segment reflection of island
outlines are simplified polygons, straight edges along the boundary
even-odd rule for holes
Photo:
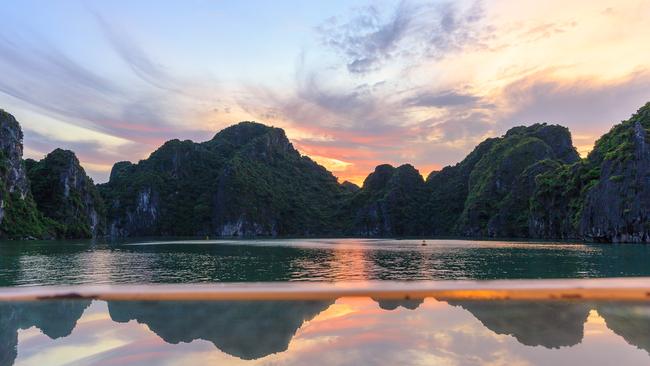
[[[598,312],[605,320],[607,327],[617,334],[624,338],[626,342],[650,353],[650,303],[619,303],[610,303],[600,304],[596,307]]]
[[[33,326],[37,327],[46,335],[52,339],[68,336],[72,331],[85,310],[90,304],[90,300],[64,300],[60,301],[46,301],[23,303],[0,303],[0,366],[8,366],[13,364],[17,355],[18,329],[27,329]]]
[[[547,348],[556,348],[564,346],[572,346],[578,344],[582,341],[584,330],[584,324],[591,308],[589,304],[572,302],[553,302],[497,301],[449,301],[450,305],[459,306],[469,311],[487,328],[498,334],[506,334],[514,336],[520,343],[530,346],[543,346]]]
[[[371,298],[378,304],[381,309],[390,311],[396,309],[401,306],[406,309],[412,310],[416,310],[424,301],[424,299],[413,299],[393,300],[385,299]]]
[[[126,322],[133,320],[145,324],[155,333],[168,343],[191,342],[197,339],[209,341],[222,351],[231,355],[247,360],[260,358],[270,354],[285,351],[295,333],[305,321],[309,320],[329,307],[335,301],[248,301],[208,302],[108,302],[110,317],[117,322]]]

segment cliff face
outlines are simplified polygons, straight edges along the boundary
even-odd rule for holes
[[[650,242],[650,103],[599,139],[587,158],[581,160],[572,145],[570,132],[562,126],[540,124],[510,129],[505,135],[483,141],[460,163],[430,174],[426,182],[412,165],[379,165],[360,188],[346,182],[340,185],[331,173],[294,149],[282,130],[251,122],[243,122],[225,129],[206,142],[170,140],[138,164],[123,161],[114,165],[108,183],[95,187],[72,152],[57,149],[40,162],[22,160],[22,133],[17,121],[4,111],[0,112],[0,237],[25,238],[110,236],[314,236],[333,235],[394,236],[428,236],[432,235],[575,239],[609,242]]]
[[[560,126],[541,124],[537,124],[527,127],[516,127],[511,129],[502,137],[489,139],[480,144],[471,154],[460,163],[431,175],[427,180],[429,195],[426,209],[429,215],[430,233],[437,235],[483,236],[502,237],[509,236],[528,235],[528,226],[529,198],[535,185],[534,178],[553,164],[568,163],[578,160],[578,155],[572,145],[570,135],[567,129]]]
[[[243,122],[218,133],[212,140],[202,143],[175,140],[168,142],[146,159],[137,164],[119,163],[114,166],[109,183],[99,186],[107,204],[110,233],[115,236],[161,235],[217,235],[221,236],[280,235],[319,235],[340,232],[337,216],[341,199],[347,192],[327,170],[297,152],[286,137],[283,130],[251,122]]]
[[[48,224],[37,210],[36,205],[32,197],[25,167],[22,160],[23,150],[22,140],[23,134],[19,124],[13,116],[0,109],[0,237],[18,238],[33,237],[49,237]]]
[[[650,126],[650,108],[643,110],[628,123],[627,144],[624,155],[606,155],[600,166],[600,176],[597,182],[587,193],[579,225],[579,230],[582,236],[588,240],[612,242],[650,242],[650,147],[648,133]],[[614,150],[608,153],[616,153],[621,151]]]
[[[572,145],[569,131],[565,127],[542,124],[536,124],[529,127],[517,127],[510,130],[501,138],[493,144],[492,148],[483,155],[470,174],[468,195],[456,229],[457,233],[466,236],[502,236],[507,232],[519,229],[510,227],[513,223],[498,219],[499,212],[506,213],[510,210],[517,207],[518,203],[526,203],[529,195],[517,199],[517,191],[523,187],[518,182],[522,183],[526,181],[525,177],[520,177],[525,170],[534,164],[546,159],[555,160],[564,163],[570,163],[578,160],[579,156]],[[525,204],[519,212],[508,212],[511,214],[528,216],[528,208]],[[504,200],[509,197],[509,207],[504,209]]]
[[[428,177],[426,181],[427,191],[428,196],[424,198],[426,204],[425,209],[425,213],[427,220],[427,229],[424,233],[436,235],[450,235],[455,234],[454,229],[459,219],[460,214],[463,212],[469,189],[469,178],[475,166],[481,159],[493,146],[499,140],[493,138],[485,140],[481,143],[464,159],[459,163],[453,166],[444,167],[440,172],[432,172]]]
[[[66,150],[56,149],[39,162],[27,159],[26,164],[32,193],[38,208],[45,216],[59,224],[57,228],[57,237],[66,238],[87,238],[100,236],[105,233],[105,211],[103,202],[91,178],[87,176],[74,153]]]
[[[591,241],[614,242],[650,242],[650,148],[648,132],[650,128],[650,102],[628,120],[614,127],[597,141],[593,150],[586,159],[572,165],[563,166],[539,176],[532,200],[535,204],[531,212],[531,229],[530,236],[544,238],[577,238]]]
[[[361,189],[355,193],[355,197],[351,200],[352,218],[352,233],[356,235],[373,236],[407,236],[420,235],[424,227],[422,200],[425,187],[423,178],[413,166],[407,164],[396,168],[389,165],[381,165],[376,167],[375,171],[367,177]]]

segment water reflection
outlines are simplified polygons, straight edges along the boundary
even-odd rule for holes
[[[16,348],[18,344],[18,330],[36,327],[45,335],[52,339],[69,336],[75,327],[77,321],[91,302],[87,300],[83,301],[73,300],[57,301],[30,302],[20,303],[0,303],[0,366],[12,365],[17,355]]]
[[[424,301],[424,299],[407,299],[403,300],[385,299],[381,299],[373,298],[374,301],[376,301],[381,309],[391,311],[389,310],[394,310],[400,307],[407,309],[414,310],[418,308]]]
[[[580,278],[632,276],[650,276],[650,245],[588,245],[584,244],[493,242],[450,240],[430,240],[422,247],[419,240],[361,240],[357,239],[299,240],[278,240],[148,243],[144,245],[114,245],[71,242],[0,243],[0,286],[33,285],[128,283],[185,283],[277,281],[426,280],[437,279]]]
[[[395,300],[359,298],[343,298],[333,301],[261,301],[197,302],[116,302],[60,301],[0,304],[0,365],[38,365],[147,364],[158,365],[272,363],[301,365],[450,363],[464,365],[493,364],[578,364],[605,365],[614,363],[629,365],[650,363],[650,303],[615,303],[484,301],[445,302],[432,299]]]
[[[292,337],[301,325],[329,307],[334,302],[304,301],[244,301],[222,302],[108,302],[108,311],[112,321],[123,323],[133,320],[146,325],[155,333],[168,343],[175,344],[182,342],[188,343],[198,339],[209,341],[222,351],[245,360],[257,359],[267,355],[287,350]]]
[[[627,303],[625,304],[611,303],[597,305],[598,312],[605,320],[607,327],[624,338],[628,343],[646,351],[650,353],[650,306],[646,303]]]
[[[462,307],[474,315],[485,327],[498,334],[504,334],[513,336],[522,344],[529,346],[543,346],[547,348],[555,348],[578,345],[582,340],[584,324],[592,307],[592,305],[578,302],[558,302],[496,301],[450,301],[449,304]]]

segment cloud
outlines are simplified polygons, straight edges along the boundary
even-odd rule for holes
[[[153,61],[135,41],[128,35],[123,33],[120,28],[107,20],[99,13],[91,10],[109,44],[113,49],[128,66],[140,79],[155,87],[183,95],[186,90],[182,87],[188,82],[173,75],[166,70],[164,66]]]
[[[26,130],[24,143],[25,147],[25,158],[30,158],[39,160],[52,151],[57,148],[62,148],[73,151],[82,164],[88,174],[91,175],[96,182],[107,182],[111,167],[115,162],[123,160],[127,157],[136,157],[145,156],[152,149],[146,145],[134,143],[130,143],[121,145],[117,148],[113,148],[99,141],[81,139],[72,141],[69,140],[63,141],[55,137],[44,134],[31,130]]]
[[[650,100],[650,70],[633,72],[612,80],[599,80],[592,78],[578,78],[571,80],[564,80],[554,76],[552,70],[547,70],[524,77],[508,85],[503,89],[501,97],[508,106],[507,110],[501,115],[498,122],[503,129],[518,124],[529,124],[537,122],[544,122],[560,124],[568,127],[575,133],[591,136],[584,143],[589,143],[620,121],[628,118],[640,107]]]
[[[482,26],[483,10],[480,2],[475,2],[465,8],[458,2],[432,3],[417,4],[403,1],[387,16],[374,6],[358,9],[354,15],[341,23],[334,17],[317,27],[322,44],[342,54],[350,73],[361,74],[376,70],[388,61],[399,59],[408,59],[412,62],[422,57],[443,57],[452,52],[458,51],[469,45],[479,45],[482,39],[487,36],[488,29]]]
[[[475,95],[461,93],[454,91],[432,92],[428,91],[405,100],[405,105],[408,106],[433,107],[442,107],[459,106],[476,103],[481,99]]]
[[[283,94],[260,88],[250,89],[249,100],[242,100],[242,108],[263,121],[285,127],[295,146],[303,153],[321,158],[316,160],[330,166],[325,158],[347,163],[337,165],[334,173],[359,184],[378,164],[387,163],[398,165],[405,163],[415,163],[426,176],[431,169],[439,169],[441,165],[455,162],[462,158],[465,152],[490,131],[494,124],[489,114],[483,110],[492,107],[480,98],[469,93],[449,90],[438,91],[424,88],[395,92],[395,85],[383,83],[363,84],[350,88],[328,87],[316,71],[300,65],[297,69],[296,82],[293,93]],[[433,116],[429,114],[413,115],[412,111],[424,107],[439,107],[439,113]]]
[[[145,97],[136,95],[130,90],[106,79],[87,69],[83,65],[72,60],[48,44],[37,44],[35,48],[31,49],[0,38],[0,65],[5,72],[4,76],[0,81],[0,91],[13,97],[31,108],[74,124],[133,140],[158,141],[173,125],[167,116],[173,115],[164,103],[165,96],[155,93]],[[137,131],[143,126],[150,127],[146,136]]]

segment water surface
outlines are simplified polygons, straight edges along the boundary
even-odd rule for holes
[[[650,365],[650,303],[610,302],[441,301],[431,298],[401,301],[364,298],[340,298],[315,301],[253,301],[197,302],[64,300],[23,303],[0,303],[0,365],[198,365],[207,364],[230,365],[421,365]]]
[[[274,240],[168,241],[144,241],[114,245],[85,242],[0,242],[0,286],[80,284],[248,282],[255,281],[328,281],[395,280],[583,278],[650,276],[650,246],[629,244],[622,245],[452,240],[427,240],[425,247],[420,240],[346,239],[278,239]]]

